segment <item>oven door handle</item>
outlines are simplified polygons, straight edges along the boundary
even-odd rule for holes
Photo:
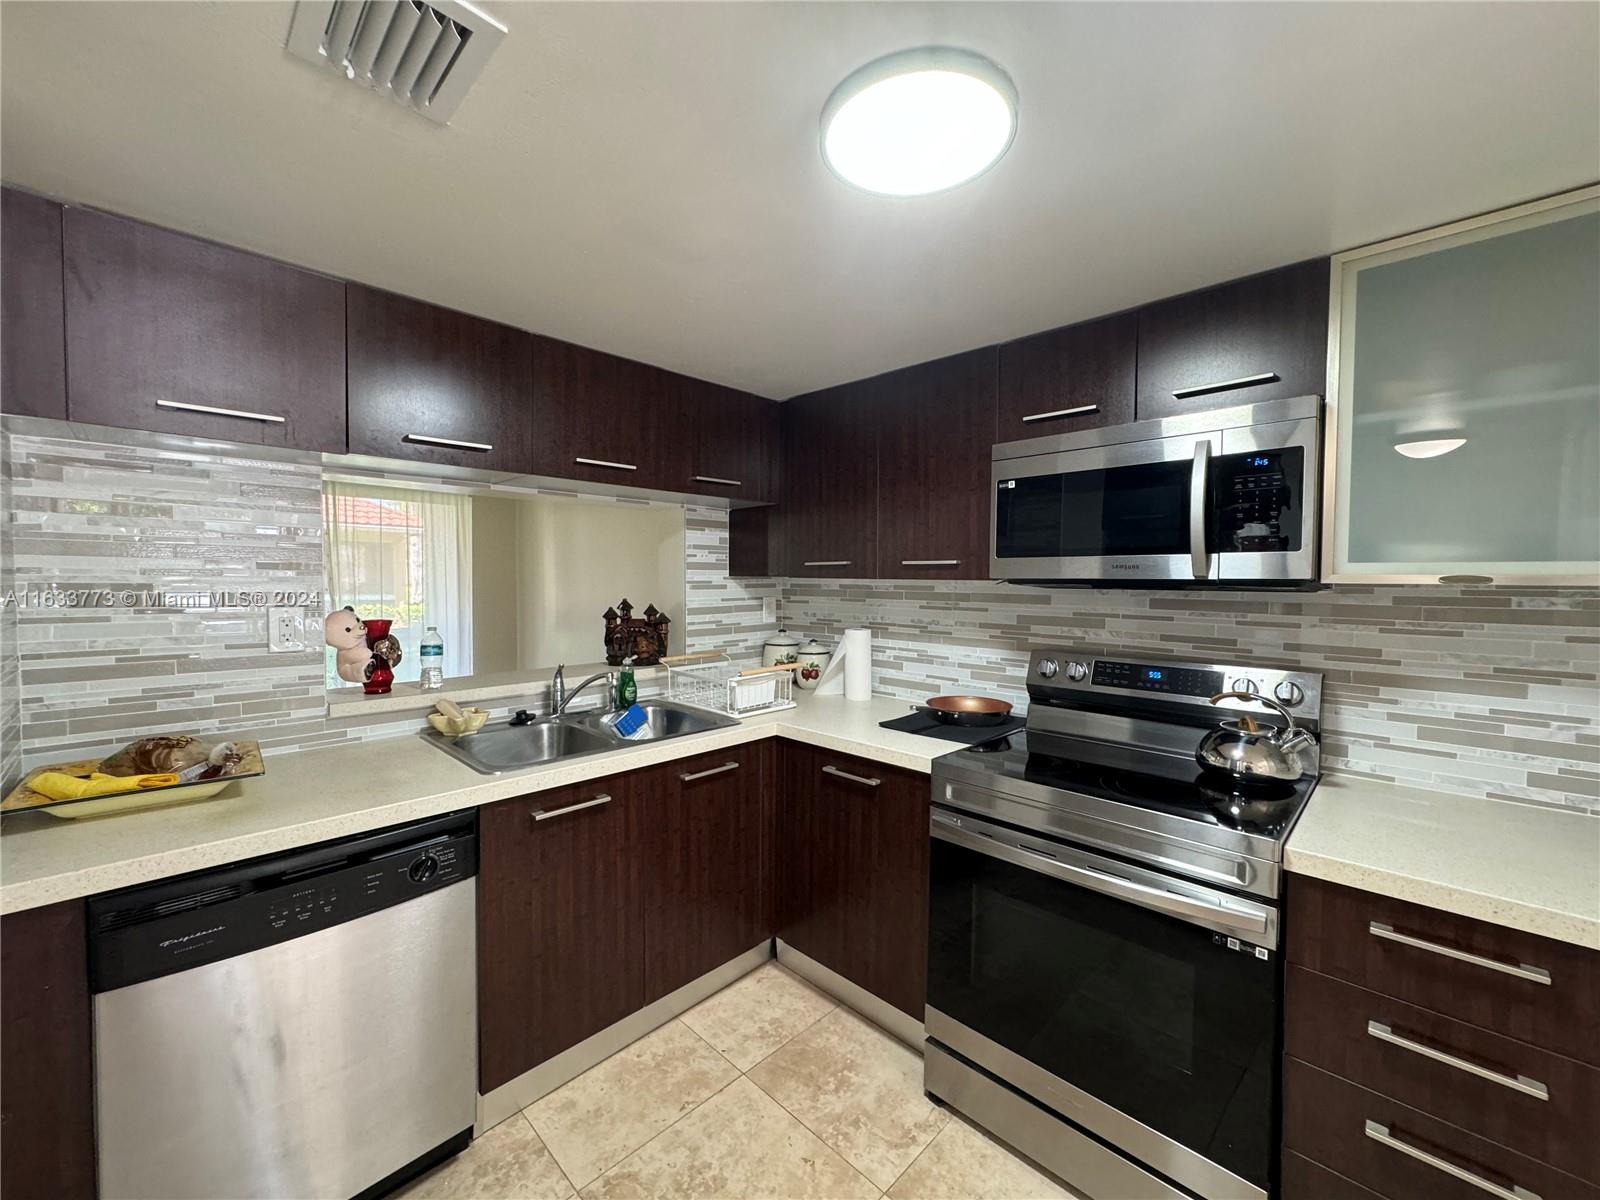
[[[1062,861],[1042,851],[969,832],[934,814],[932,836],[992,857],[1146,908],[1185,918],[1194,918],[1243,933],[1264,934],[1268,928],[1267,915],[1189,897]]]

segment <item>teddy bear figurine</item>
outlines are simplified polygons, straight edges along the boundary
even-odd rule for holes
[[[350,605],[326,616],[324,624],[325,643],[336,650],[335,669],[339,678],[352,683],[365,683],[366,669],[373,652],[366,647],[366,625],[355,613]]]

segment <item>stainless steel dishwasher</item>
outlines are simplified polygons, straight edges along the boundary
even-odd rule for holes
[[[475,816],[469,812],[425,821],[95,898],[89,904],[99,1182],[101,1197],[176,1200],[342,1198],[380,1195],[466,1146],[476,1116],[475,875],[477,866]]]

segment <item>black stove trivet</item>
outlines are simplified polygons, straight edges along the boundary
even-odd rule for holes
[[[902,717],[881,722],[879,727],[938,738],[966,745],[973,746],[1001,739],[1023,727],[1024,721],[1021,717],[1011,716],[1002,724],[979,727],[962,727],[941,722],[924,713],[914,712]]]

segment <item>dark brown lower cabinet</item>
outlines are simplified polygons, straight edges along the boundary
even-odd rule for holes
[[[0,1193],[10,1200],[94,1198],[96,1185],[93,1097],[92,1014],[88,982],[84,905],[81,899],[9,914],[0,923]]]
[[[671,763],[649,772],[640,809],[644,871],[644,982],[646,1003],[664,996],[758,945],[771,934],[769,847],[770,837],[770,743],[760,741]]]
[[[1285,1152],[1283,1156],[1281,1184],[1281,1200],[1383,1200],[1377,1194],[1337,1173],[1294,1152]]]
[[[479,1089],[488,1092],[641,1008],[644,1003],[643,907],[639,863],[639,821],[650,772],[634,772],[496,803],[481,809],[478,892],[479,1032]]]
[[[782,742],[777,822],[778,934],[787,944],[920,1021],[925,1008],[929,791],[927,776],[793,742]]]

